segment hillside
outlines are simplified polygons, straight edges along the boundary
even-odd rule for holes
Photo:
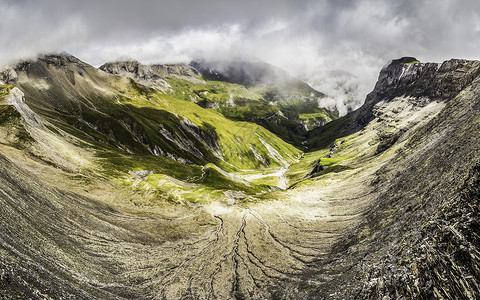
[[[260,126],[250,123],[230,120],[210,109],[205,109],[190,101],[184,101],[171,92],[166,93],[160,90],[144,86],[129,78],[109,75],[68,55],[42,57],[35,61],[24,62],[11,69],[12,77],[8,82],[17,86],[23,91],[26,103],[43,121],[42,131],[61,140],[92,154],[89,163],[100,162],[106,176],[119,171],[118,164],[120,156],[126,172],[130,168],[150,168],[182,180],[189,177],[201,177],[202,172],[200,167],[211,163],[228,172],[248,169],[282,167],[294,161],[301,152]],[[42,143],[42,158],[54,164],[61,158],[69,159],[68,154],[55,153],[47,143]],[[139,157],[144,157],[143,162],[139,164]],[[178,173],[183,169],[187,174]],[[162,164],[170,167],[161,168]]]
[[[301,149],[306,141],[305,136],[308,130],[321,126],[338,117],[338,113],[334,111],[328,111],[319,105],[325,95],[315,90],[305,83],[294,78],[284,71],[266,63],[241,61],[218,61],[214,62],[198,61],[192,62],[188,65],[144,65],[134,61],[115,62],[102,65],[100,69],[112,74],[125,76],[131,78],[144,85],[154,88],[159,88],[175,98],[193,102],[204,108],[212,108],[231,120],[246,121],[258,124]]]
[[[137,62],[106,63],[99,70],[67,54],[46,56],[12,66],[2,72],[0,90],[0,215],[0,282],[0,294],[3,298],[108,299],[475,299],[479,297],[479,218],[478,214],[480,153],[480,61],[452,60],[441,63],[422,63],[410,57],[392,61],[380,71],[379,80],[361,108],[333,121],[294,135],[280,133],[307,114],[324,114],[329,112],[307,110],[313,90],[289,77],[268,82],[276,72],[269,67],[239,63],[220,70],[218,65],[143,65]],[[262,113],[268,111],[289,121],[269,126]],[[282,80],[296,84],[289,87]]]

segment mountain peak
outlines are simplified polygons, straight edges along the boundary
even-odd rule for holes
[[[119,74],[121,70],[132,73],[137,73],[139,68],[140,64],[138,61],[134,60],[119,60],[121,61],[110,62],[103,64],[98,68],[104,71],[108,71],[110,73],[118,75]]]
[[[23,60],[11,65],[6,67],[2,72],[3,73],[10,70],[19,71],[32,71],[37,68],[39,64],[43,64],[45,67],[50,65],[59,68],[68,68],[69,66],[86,67],[92,67],[90,65],[82,61],[76,57],[68,53],[63,51],[64,52],[54,53],[41,54],[34,58],[28,59]],[[37,67],[33,67],[35,64]],[[4,81],[9,81],[8,79]]]
[[[454,59],[448,60],[442,63],[421,63],[413,57],[405,57],[393,61],[382,69],[374,90],[371,94],[378,94],[392,98],[400,96],[425,97],[433,100],[446,101],[452,98],[459,93],[462,89],[473,81],[480,73],[480,62],[461,59]],[[366,101],[367,102],[373,97],[369,94]]]
[[[143,85],[159,89],[164,91],[170,87],[170,86],[166,80],[166,78],[170,76],[184,78],[193,81],[199,81],[196,77],[200,74],[193,68],[185,64],[169,65],[151,64],[153,65],[145,65],[135,60],[127,60],[125,61],[109,62],[102,65],[99,69],[107,73],[130,78],[135,80],[139,83]]]
[[[374,115],[375,105],[382,101],[387,103],[392,102],[399,97],[417,99],[421,99],[421,103],[427,104],[433,102],[448,102],[455,98],[458,94],[473,82],[480,74],[480,61],[460,59],[452,59],[439,63],[428,62],[424,63],[420,62],[414,57],[401,57],[403,58],[393,60],[381,69],[377,82],[372,92],[367,95],[365,102],[359,109],[323,128],[319,128],[311,132],[309,136],[320,135],[318,145],[325,146],[336,138],[362,130],[368,123],[374,119]],[[331,127],[337,128],[337,133],[330,136],[323,133]]]
[[[396,59],[392,60],[392,64],[408,64],[417,63],[421,62],[414,57],[403,57],[399,59]]]

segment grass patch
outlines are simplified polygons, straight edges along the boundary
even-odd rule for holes
[[[10,94],[10,92],[14,87],[10,85],[0,85],[0,101],[4,99],[4,98]]]
[[[23,149],[35,141],[30,134],[25,128],[22,122],[22,117],[20,113],[12,106],[8,105],[0,105],[0,125],[7,136],[7,140],[9,140],[13,146],[19,149]]]

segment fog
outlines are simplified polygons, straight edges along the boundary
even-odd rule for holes
[[[215,0],[188,1],[184,0],[146,1],[106,0],[102,1],[0,0],[0,64],[5,65],[17,60],[36,56],[40,53],[66,51],[91,64],[98,65],[127,56],[143,63],[178,63],[200,58],[216,60],[243,57],[259,59],[280,67],[330,96],[320,102],[323,107],[336,107],[341,114],[361,105],[366,95],[373,87],[381,67],[393,59],[405,56],[413,56],[422,61],[441,61],[452,58],[478,59],[480,38],[480,2],[472,0],[456,1],[450,0],[358,1],[336,0],[327,1],[245,0],[236,2]]]

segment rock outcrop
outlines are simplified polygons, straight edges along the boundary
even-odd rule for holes
[[[4,99],[8,102],[6,103],[15,107],[15,108],[21,115],[27,124],[34,127],[40,127],[40,119],[38,115],[31,110],[29,106],[25,102],[25,96],[23,92],[18,88],[14,87],[10,92],[10,94]]]
[[[167,90],[171,87],[165,79],[171,76],[185,79],[196,82],[202,82],[198,78],[200,75],[197,70],[185,64],[167,65],[160,65],[156,64],[150,65],[143,65],[136,61],[123,61],[119,62],[115,62],[103,64],[100,69],[108,73],[115,75],[122,76],[134,79],[137,82],[146,86],[163,90]]]
[[[448,102],[456,96],[476,79],[480,73],[480,62],[457,59],[448,60],[442,63],[421,63],[415,60],[407,62],[404,60],[401,59],[393,61],[381,70],[376,84],[373,91],[366,97],[365,104],[358,112],[356,119],[357,123],[362,126],[368,123],[372,118],[372,107],[380,101],[389,101],[399,96],[416,98],[422,103],[427,103],[433,101],[437,101]]]

